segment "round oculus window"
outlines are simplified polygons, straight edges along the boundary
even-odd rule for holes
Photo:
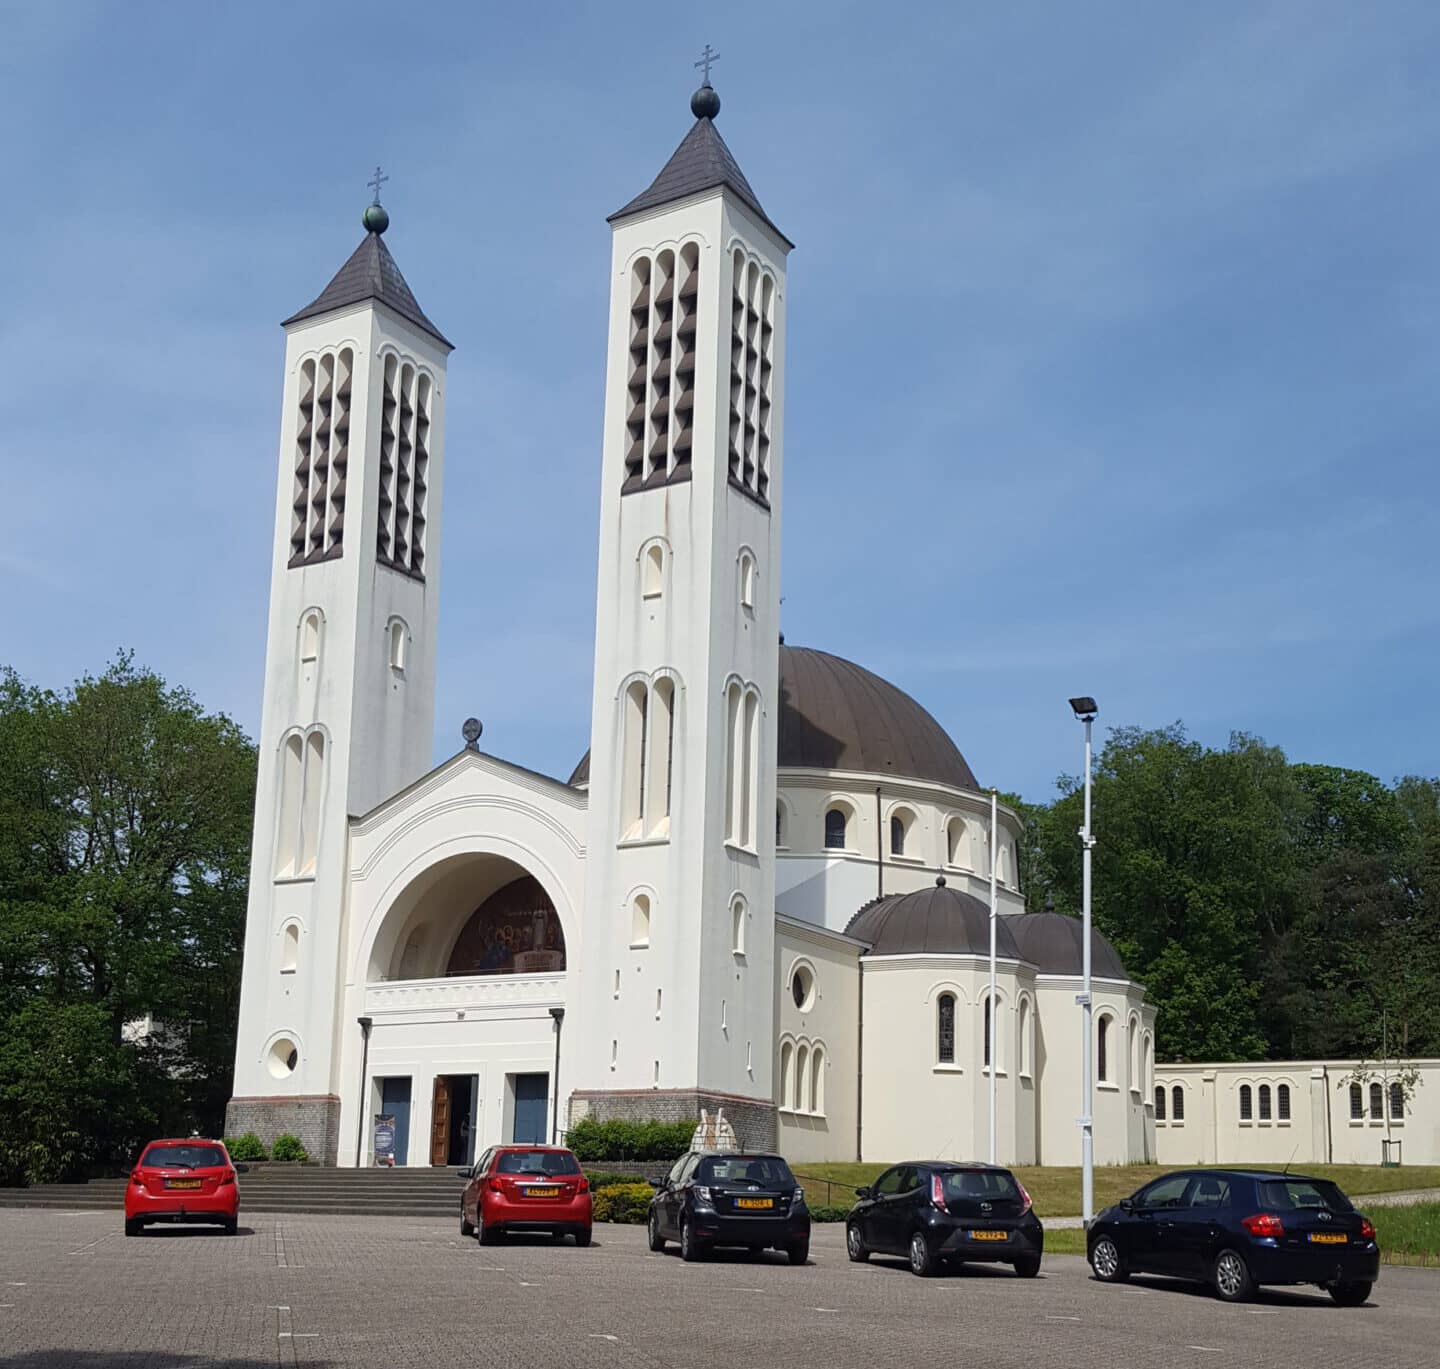
[[[815,990],[815,978],[813,970],[809,966],[801,964],[796,966],[792,973],[791,984],[792,997],[797,1009],[803,1012],[809,1010],[813,1005]]]
[[[298,1063],[298,1049],[293,1041],[286,1038],[280,1038],[273,1043],[267,1055],[267,1067],[274,1078],[283,1079],[293,1073]]]

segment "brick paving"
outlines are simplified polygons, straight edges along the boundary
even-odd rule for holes
[[[533,1238],[482,1248],[447,1221],[337,1216],[244,1216],[237,1238],[170,1227],[127,1240],[117,1212],[0,1211],[0,1366],[10,1369],[252,1369],[262,1366],[468,1366],[681,1369],[927,1366],[941,1360],[999,1366],[1085,1366],[1418,1364],[1431,1361],[1440,1295],[1440,1271],[1386,1268],[1371,1307],[1344,1311],[1316,1291],[1268,1291],[1252,1306],[1228,1307],[1182,1285],[1147,1279],[1112,1289],[1096,1286],[1077,1257],[1051,1257],[1037,1281],[977,1268],[934,1280],[916,1280],[895,1261],[848,1264],[839,1227],[817,1228],[810,1266],[794,1269],[775,1253],[758,1260],[723,1253],[709,1264],[684,1265],[674,1253],[651,1255],[641,1229],[600,1227],[588,1251]]]

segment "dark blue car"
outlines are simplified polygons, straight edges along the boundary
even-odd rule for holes
[[[1379,1274],[1380,1253],[1373,1224],[1356,1210],[1334,1182],[1290,1173],[1210,1169],[1166,1174],[1097,1216],[1087,1235],[1088,1260],[1098,1281],[1119,1282],[1139,1272],[1208,1282],[1223,1301],[1246,1300],[1258,1285],[1311,1284],[1324,1288],[1338,1305],[1359,1306],[1366,1301]]]

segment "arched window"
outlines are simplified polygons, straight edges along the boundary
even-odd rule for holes
[[[1352,1083],[1349,1090],[1350,1108],[1350,1117],[1352,1121],[1363,1120],[1364,1112],[1364,1104],[1362,1088],[1358,1083]]]
[[[1132,1092],[1138,1094],[1142,1092],[1140,1034],[1138,1018],[1132,1014],[1127,1023],[1129,1082],[1129,1087]]]
[[[1401,1082],[1395,1081],[1389,1084],[1389,1101],[1391,1118],[1396,1121],[1403,1120],[1404,1114],[1404,1090]]]
[[[391,620],[389,627],[389,663],[392,670],[402,674],[406,666],[408,635],[404,622],[397,618]]]
[[[779,1067],[779,1083],[777,1105],[784,1110],[790,1110],[793,1105],[793,1081],[794,1047],[790,1041],[783,1041],[780,1046]]]
[[[664,551],[662,545],[657,542],[651,544],[645,552],[642,561],[642,597],[647,600],[662,597],[664,584]]]
[[[796,1058],[794,1107],[796,1112],[809,1112],[809,1047],[802,1043],[797,1047]]]
[[[955,1060],[955,1018],[956,1000],[953,994],[945,993],[939,997],[937,1005],[937,1061],[942,1064],[953,1064]]]
[[[1381,1084],[1377,1082],[1372,1082],[1369,1087],[1369,1112],[1372,1120],[1383,1120],[1384,1095]]]
[[[971,854],[968,826],[962,817],[953,817],[947,825],[947,861],[949,865],[959,868],[971,868]]]
[[[1032,1073],[1033,1050],[1031,1036],[1033,1029],[1033,1015],[1029,997],[1021,997],[1019,1005],[1019,1073],[1022,1078],[1029,1078]]]
[[[738,577],[739,581],[738,596],[740,605],[744,610],[753,611],[755,603],[756,581],[756,562],[754,556],[747,550],[741,550],[738,562]]]
[[[1147,1032],[1144,1039],[1144,1077],[1147,1085],[1153,1087],[1154,1079],[1154,1048],[1153,1037]]]
[[[1258,1089],[1258,1111],[1259,1121],[1272,1121],[1272,1092],[1269,1084],[1261,1084]]]
[[[635,680],[626,688],[622,703],[623,712],[620,820],[620,835],[622,839],[632,840],[643,836],[645,812],[645,771],[648,735],[649,692],[645,681]]]
[[[815,1115],[824,1115],[824,1076],[826,1057],[823,1045],[816,1044],[813,1049],[811,1063],[810,1110]]]
[[[638,893],[633,896],[631,907],[631,947],[636,949],[648,947],[650,943],[651,923],[651,899],[647,893]]]
[[[1157,1121],[1163,1123],[1166,1119],[1166,1091],[1164,1085],[1157,1085],[1154,1090],[1154,1114]]]
[[[732,953],[736,956],[743,956],[745,952],[745,935],[747,915],[746,903],[743,897],[737,896],[732,902],[731,912],[732,916]]]
[[[1239,1116],[1242,1121],[1252,1120],[1253,1114],[1253,1105],[1252,1090],[1250,1084],[1242,1084],[1239,1089]]]
[[[643,801],[647,834],[653,837],[668,836],[673,785],[675,685],[671,678],[663,676],[656,680],[650,692],[646,732],[650,754],[644,765],[648,781],[648,791]]]
[[[890,849],[892,855],[904,855],[905,851],[906,825],[899,814],[892,816],[890,824]]]
[[[1100,1016],[1097,1026],[1096,1055],[1096,1077],[1099,1082],[1109,1082],[1109,1026],[1111,1019],[1108,1013]]]
[[[312,609],[305,613],[302,619],[300,634],[300,659],[302,663],[313,664],[318,660],[322,627],[322,615],[318,609]]]
[[[847,834],[847,814],[842,808],[832,807],[825,814],[824,846],[828,849],[845,849]]]
[[[1171,1099],[1172,1103],[1171,1118],[1173,1122],[1183,1122],[1185,1114],[1184,1092],[1180,1084],[1175,1084],[1172,1089]]]
[[[784,804],[777,802],[775,822],[775,843],[777,849],[786,849],[788,845],[786,826],[786,810]]]
[[[298,924],[292,923],[286,926],[282,938],[282,946],[280,972],[287,974],[296,972],[298,963],[299,929]]]
[[[1287,1122],[1291,1120],[1291,1103],[1290,1088],[1288,1084],[1282,1083],[1277,1086],[1276,1093],[1276,1110],[1277,1120]]]

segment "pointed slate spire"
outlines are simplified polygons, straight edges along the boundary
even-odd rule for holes
[[[370,300],[378,301],[449,348],[453,346],[423,312],[393,257],[382,241],[382,236],[389,223],[388,213],[376,202],[366,208],[362,221],[367,230],[367,236],[318,297],[304,308],[283,321],[284,326]]]
[[[691,97],[691,108],[696,117],[695,123],[650,186],[607,219],[610,223],[705,191],[723,187],[729,189],[789,246],[793,246],[765,212],[758,198],[714,124],[720,109],[720,98],[707,81]]]

